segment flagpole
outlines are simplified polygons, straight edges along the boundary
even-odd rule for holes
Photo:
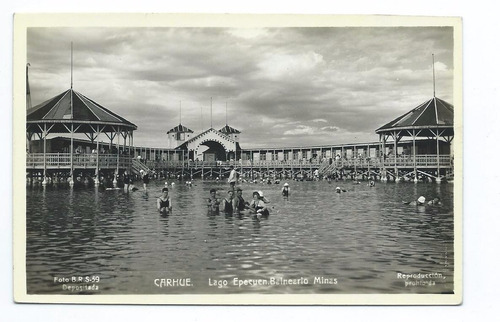
[[[432,54],[432,60],[433,76],[433,97],[437,96],[435,94],[435,69],[434,64],[435,66],[434,59],[434,54]]]
[[[69,88],[73,89],[73,42],[71,42],[71,85],[70,83],[71,87]]]

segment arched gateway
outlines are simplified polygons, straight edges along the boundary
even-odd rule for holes
[[[228,161],[236,159],[236,153],[239,149],[239,145],[237,141],[230,136],[214,129],[210,128],[180,145],[178,149],[188,150],[189,154],[189,159],[197,161]]]

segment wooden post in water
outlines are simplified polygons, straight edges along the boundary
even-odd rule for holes
[[[100,182],[99,181],[99,157],[100,153],[99,148],[99,141],[98,137],[100,129],[98,125],[95,139],[97,143],[96,160],[95,181],[95,186],[99,186]]]
[[[439,144],[439,140],[440,134],[439,129],[436,129],[436,135],[437,153],[437,170],[436,183],[441,183],[440,166],[440,157]]]
[[[395,182],[399,182],[400,180],[397,165],[397,135],[395,130],[393,134],[394,144],[394,170]]]
[[[413,145],[413,156],[414,174],[415,178],[414,179],[414,183],[418,183],[417,162],[416,164],[416,141],[415,143],[416,135],[415,130],[414,128],[412,133]]]
[[[47,126],[48,125],[44,124],[43,135],[43,168],[44,166],[43,175],[43,179],[42,184],[44,187],[47,183],[47,181],[46,174],[47,176],[46,170],[47,172],[46,148]]]

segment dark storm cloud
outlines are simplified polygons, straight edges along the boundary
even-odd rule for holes
[[[73,42],[74,88],[136,124],[139,128],[134,137],[137,145],[165,146],[166,132],[178,124],[182,115],[182,124],[198,132],[211,125],[218,130],[226,123],[242,132],[240,144],[244,147],[291,146],[356,142],[377,140],[374,130],[432,97],[432,52],[436,60],[437,96],[452,103],[453,57],[453,36],[451,28],[431,27],[406,28],[232,28],[35,28],[28,31],[28,60],[30,64],[30,81],[33,103],[37,104],[69,88],[70,84],[70,43]]]

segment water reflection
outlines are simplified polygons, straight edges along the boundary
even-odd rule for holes
[[[150,278],[158,273],[190,277],[196,281],[196,288],[167,290],[174,293],[232,293],[247,292],[270,293],[437,293],[453,291],[453,185],[442,185],[405,183],[395,184],[378,184],[374,187],[341,182],[344,193],[335,193],[336,184],[324,182],[291,182],[291,195],[282,197],[280,186],[243,184],[244,198],[250,201],[252,190],[262,190],[270,201],[271,214],[268,219],[257,220],[249,215],[231,216],[207,212],[206,201],[210,188],[217,188],[221,199],[227,187],[224,183],[197,182],[191,188],[180,184],[169,189],[174,209],[168,216],[161,217],[156,210],[156,200],[163,186],[153,183],[146,191],[127,192],[90,187],[27,187],[27,267],[28,293],[62,293],[52,282],[53,275],[99,274],[103,282],[101,290],[104,294],[160,292],[151,288]],[[311,279],[309,284],[220,289],[208,286],[208,279],[252,278]],[[438,272],[447,277],[433,288],[409,288],[394,276],[398,273]],[[402,200],[415,200],[421,194],[429,199],[439,195],[443,203],[441,207],[419,207],[402,204]],[[339,278],[337,285],[311,283],[316,276]]]

